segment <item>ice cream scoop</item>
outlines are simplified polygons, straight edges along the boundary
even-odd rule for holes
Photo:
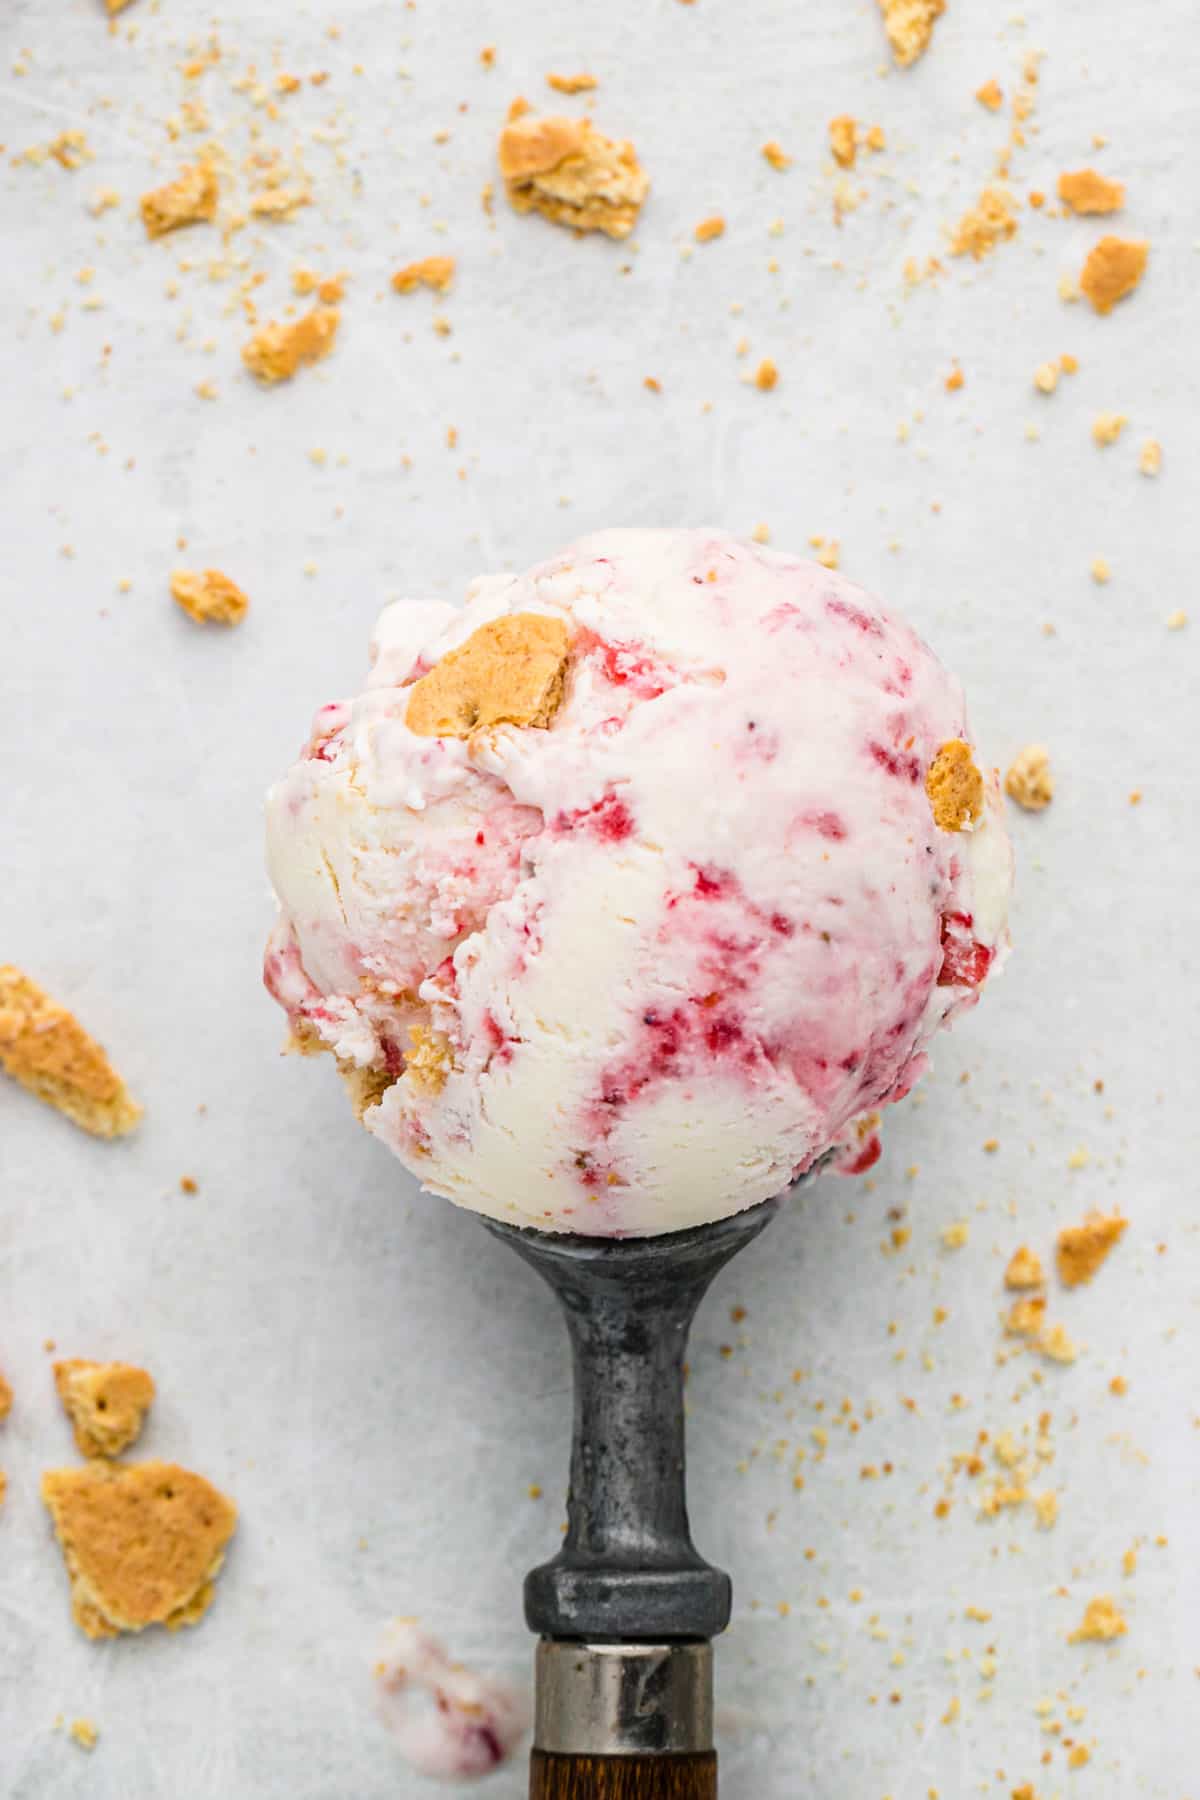
[[[974,751],[959,685],[911,629],[838,572],[709,531],[630,531],[592,536],[526,573],[477,580],[462,610],[438,602],[394,603],[379,620],[365,691],[320,709],[305,751],[268,800],[269,865],[281,912],[266,958],[266,983],[287,1010],[298,1046],[333,1053],[364,1123],[435,1192],[511,1225],[614,1239],[678,1231],[761,1203],[837,1149],[844,1167],[861,1170],[878,1152],[873,1115],[913,1085],[934,1032],[973,1002],[1004,954],[1011,860],[997,781]]]

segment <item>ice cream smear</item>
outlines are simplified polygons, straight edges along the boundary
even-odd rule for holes
[[[1005,955],[1012,866],[998,781],[973,748],[960,687],[916,634],[857,585],[817,564],[704,530],[597,533],[526,573],[475,580],[462,609],[438,602],[393,603],[378,620],[364,692],[321,708],[301,758],[268,797],[268,857],[281,915],[266,952],[265,983],[288,1012],[297,1048],[332,1052],[363,1122],[433,1191],[487,1215],[545,1230],[611,1236],[665,1233],[730,1214],[773,1196],[824,1158],[856,1173],[878,1154],[873,1114],[911,1089],[936,1029],[973,1004]]]
[[[413,1621],[399,1620],[391,1626],[375,1669],[376,1697],[380,1716],[397,1740],[402,1756],[420,1773],[441,1780],[469,1780],[487,1775],[508,1760],[529,1727],[528,1707],[524,1696],[496,1679],[479,1675],[451,1660],[443,1646]]]

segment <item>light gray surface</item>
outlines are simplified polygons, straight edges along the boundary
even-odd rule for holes
[[[300,742],[311,708],[357,684],[376,607],[398,593],[456,594],[477,570],[528,563],[579,532],[610,523],[769,523],[777,545],[839,536],[845,569],[902,607],[966,680],[978,739],[1001,762],[1031,737],[1049,742],[1061,786],[1051,813],[1012,820],[1020,867],[1010,971],[938,1052],[934,1075],[892,1119],[871,1187],[827,1179],[726,1274],[703,1312],[690,1363],[696,1541],[735,1574],[736,1621],[717,1658],[725,1794],[767,1800],[1060,1793],[1181,1799],[1196,1792],[1196,1032],[1196,629],[1167,633],[1166,614],[1195,602],[1182,540],[1197,489],[1193,107],[1200,53],[1188,7],[952,5],[921,65],[887,77],[874,6],[620,0],[600,7],[246,3],[220,32],[235,69],[331,71],[269,119],[219,73],[205,89],[227,142],[254,118],[269,143],[303,139],[318,203],[291,224],[240,234],[266,316],[282,308],[293,263],[350,271],[342,339],[327,365],[270,394],[241,373],[235,285],[206,279],[215,233],[144,243],[134,201],[202,140],[167,141],[184,47],[212,18],[196,0],[140,1],[109,37],[96,0],[8,0],[0,26],[5,278],[0,296],[0,419],[7,519],[0,573],[4,845],[1,949],[71,1004],[108,1045],[148,1110],[134,1142],[95,1144],[6,1086],[0,1093],[0,1358],[18,1397],[0,1440],[0,1789],[9,1797],[420,1796],[372,1713],[370,1663],[388,1616],[415,1612],[466,1660],[524,1677],[519,1577],[557,1537],[569,1410],[564,1343],[548,1294],[470,1217],[429,1199],[354,1125],[329,1068],[278,1059],[282,1022],[257,985],[271,903],[260,865],[260,794]],[[37,1496],[38,1471],[73,1454],[53,1398],[44,1337],[66,1353],[144,1359],[161,1389],[144,1448],[199,1468],[237,1498],[243,1519],[211,1615],[196,1632],[92,1646],[70,1626],[62,1568]],[[1030,47],[1047,50],[1018,191],[1092,160],[1130,184],[1122,229],[1154,244],[1143,290],[1106,320],[1055,296],[1103,225],[1030,215],[992,260],[906,293],[900,269],[976,197],[1010,128],[971,99],[992,74],[1011,92]],[[598,73],[597,122],[634,137],[655,184],[634,252],[478,204],[503,108],[552,68]],[[1074,1367],[997,1362],[1004,1259],[1095,1205],[1129,1210],[1128,1238],[1093,1286],[1051,1304],[1086,1349]],[[1061,1521],[1040,1533],[1027,1509],[980,1521],[962,1473],[948,1519],[932,1516],[950,1457],[1049,1411]],[[839,110],[885,125],[889,150],[858,171],[869,198],[836,228],[823,128]],[[197,631],[165,597],[175,564],[225,568],[253,597],[236,634]],[[399,262],[445,249],[460,258],[453,296],[397,298],[385,280]],[[1128,1610],[1129,1634],[1112,1650],[1065,1643],[1088,1597],[1109,1592]],[[12,165],[13,153],[80,124],[97,156],[83,171]],[[1034,1708],[1059,1695],[1054,1716],[1094,1754],[1076,1775]],[[1081,366],[1048,401],[1031,390],[1033,367],[1067,349]],[[57,1714],[94,1716],[103,1735],[91,1759],[51,1729]],[[1131,416],[1118,445],[1096,451],[1088,424],[1102,408]],[[693,223],[720,208],[726,237],[684,257]],[[1137,444],[1151,433],[1166,447],[1159,481],[1138,476]],[[766,354],[782,371],[771,396],[739,379]],[[93,220],[85,201],[101,185],[120,190],[121,209]],[[772,136],[796,158],[780,176],[757,153]],[[950,1253],[939,1231],[964,1217],[970,1242]],[[310,128],[335,117],[341,142],[311,145]],[[485,1791],[516,1800],[519,1767]],[[859,1432],[831,1421],[848,1397]]]

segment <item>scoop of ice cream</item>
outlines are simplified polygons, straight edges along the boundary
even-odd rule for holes
[[[998,782],[974,753],[960,688],[917,635],[853,583],[819,565],[706,531],[599,533],[525,574],[477,580],[464,607],[397,602],[379,620],[365,692],[319,711],[304,755],[268,798],[269,867],[282,911],[265,960],[267,985],[287,1009],[300,1047],[333,1051],[365,1123],[436,1193],[515,1224],[604,1236],[665,1232],[727,1215],[771,1196],[834,1151],[843,1168],[862,1169],[879,1153],[871,1113],[910,1089],[936,1028],[972,1003],[1005,950],[1011,859]]]

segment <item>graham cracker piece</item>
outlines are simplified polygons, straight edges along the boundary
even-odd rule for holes
[[[1110,1596],[1104,1595],[1088,1601],[1081,1624],[1069,1636],[1068,1642],[1108,1642],[1126,1634],[1128,1628],[1126,1619]]]
[[[153,239],[190,224],[210,221],[215,217],[219,192],[217,177],[213,169],[205,163],[186,166],[176,180],[142,196],[140,203],[141,214],[148,236]]]
[[[1014,759],[1005,776],[1005,792],[1025,810],[1043,811],[1053,799],[1055,789],[1046,746],[1029,743]]]
[[[538,117],[524,114],[507,122],[499,140],[498,161],[510,203],[520,214],[535,210],[553,222],[567,225],[580,232],[599,231],[619,240],[631,234],[650,185],[631,141],[613,141],[597,131],[588,119],[576,120],[560,116]]]
[[[975,207],[965,213],[952,233],[949,254],[956,257],[970,254],[974,260],[980,260],[994,249],[998,243],[1012,237],[1017,229],[1013,198],[1006,188],[993,184],[983,190]]]
[[[1035,1336],[1042,1328],[1046,1304],[1044,1296],[1035,1294],[1014,1302],[1005,1320],[1004,1327],[1007,1334],[1015,1336]]]
[[[7,1477],[4,1471],[0,1469],[0,1506],[2,1506],[6,1497],[7,1487]]]
[[[85,1359],[66,1359],[53,1364],[56,1388],[64,1408],[72,1422],[77,1447],[84,1457],[117,1457],[139,1437],[146,1414],[155,1396],[155,1384],[147,1371],[121,1362],[99,1363]]]
[[[908,67],[923,54],[931,39],[934,23],[945,11],[945,0],[878,0],[888,38],[895,62],[902,67]]]
[[[1124,205],[1125,189],[1121,182],[1106,178],[1093,169],[1063,172],[1059,177],[1057,187],[1059,198],[1076,214],[1108,214],[1118,210]]]
[[[1,1371],[0,1373],[0,1421],[5,1420],[10,1415],[13,1399],[13,1395],[11,1387]]]
[[[583,71],[570,75],[555,73],[547,73],[546,78],[547,85],[553,90],[566,95],[573,95],[594,90],[598,85],[597,76],[588,72]]]
[[[198,1620],[211,1602],[214,1582],[237,1521],[236,1507],[201,1476],[173,1464],[154,1461],[137,1464],[89,1463],[79,1467],[47,1471],[42,1477],[42,1496],[54,1523],[71,1581],[73,1617],[89,1638],[113,1637],[122,1631],[136,1632],[154,1623],[172,1628]]]
[[[1027,1290],[1042,1286],[1045,1279],[1041,1259],[1029,1246],[1021,1245],[1013,1254],[1005,1270],[1004,1283],[1009,1290]]]
[[[1065,1287],[1075,1287],[1091,1280],[1127,1228],[1128,1220],[1118,1215],[1106,1216],[1091,1213],[1082,1225],[1062,1229],[1058,1234],[1056,1244],[1056,1262],[1059,1278]]]
[[[995,78],[988,78],[975,93],[975,99],[987,109],[994,112],[999,110],[1003,103],[1003,90]]]
[[[201,573],[181,569],[171,572],[170,591],[175,601],[191,618],[201,623],[215,623],[227,626],[237,625],[245,615],[249,604],[247,596],[232,580],[218,570],[208,569]]]
[[[452,256],[435,255],[414,262],[392,274],[391,285],[395,291],[402,294],[412,293],[422,286],[443,294],[449,290],[455,274],[455,260]]]
[[[243,362],[255,377],[267,386],[291,379],[301,365],[320,361],[332,351],[340,322],[340,311],[337,307],[318,306],[298,320],[288,323],[273,321],[258,330],[242,349]]]
[[[563,698],[568,652],[568,632],[562,620],[532,612],[501,616],[480,627],[461,646],[448,652],[432,670],[413,685],[406,715],[407,727],[417,735],[466,738],[476,731],[503,724],[539,728],[548,727]]]
[[[857,122],[853,116],[845,114],[836,117],[831,120],[828,127],[828,137],[831,151],[837,164],[844,169],[853,168],[857,153]]]
[[[93,1720],[83,1717],[72,1720],[68,1728],[69,1736],[81,1749],[89,1752],[94,1749],[99,1737],[99,1729]]]
[[[1117,302],[1135,290],[1143,277],[1149,255],[1149,245],[1147,241],[1125,240],[1109,235],[1101,239],[1089,253],[1080,275],[1080,288],[1097,312],[1103,315],[1108,313]]]
[[[448,1074],[453,1067],[453,1056],[450,1041],[446,1034],[418,1024],[409,1028],[411,1046],[405,1057],[405,1072],[410,1078],[411,1084],[421,1091],[431,1093],[439,1092],[444,1085]]]
[[[983,807],[983,780],[980,772],[974,763],[970,746],[961,739],[951,739],[941,745],[926,774],[925,788],[931,804],[935,824],[942,830],[957,832],[974,825],[981,816]]]
[[[142,1112],[101,1048],[84,1030],[75,1017],[11,964],[0,966],[0,1066],[23,1086],[93,1135],[110,1138],[128,1133],[136,1126]]]
[[[366,1112],[377,1104],[396,1079],[389,1071],[383,1068],[360,1068],[348,1062],[341,1062],[339,1066],[339,1072],[344,1082],[357,1119],[361,1123]],[[321,1050],[328,1047],[320,1044]]]

